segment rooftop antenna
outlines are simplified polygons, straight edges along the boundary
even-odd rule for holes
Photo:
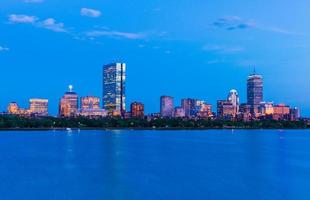
[[[254,65],[253,74],[254,75],[256,75],[256,67]]]
[[[73,86],[71,85],[69,85],[69,92],[73,92]]]

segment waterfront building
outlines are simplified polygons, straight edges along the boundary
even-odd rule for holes
[[[79,114],[81,116],[90,118],[105,117],[107,116],[107,112],[103,109],[100,108],[100,99],[99,97],[91,96],[87,96],[85,97],[81,97],[81,104]]]
[[[290,116],[290,107],[285,105],[286,104],[278,104],[273,107],[273,119],[276,120],[289,120]]]
[[[59,116],[62,117],[76,117],[78,113],[78,94],[73,91],[73,87],[74,86],[70,85],[68,90],[61,99],[59,105]]]
[[[181,105],[185,112],[185,116],[190,118],[191,117],[195,117],[197,113],[197,100],[195,99],[188,98],[186,99],[182,99],[181,101]]]
[[[173,117],[174,109],[174,98],[170,96],[161,96],[160,99],[160,113],[162,117]]]
[[[240,102],[239,97],[237,90],[233,89],[232,90],[231,89],[227,98],[227,100],[231,102],[234,108],[234,116],[236,116],[239,112],[239,106]]]
[[[263,116],[270,116],[274,114],[273,102],[261,102],[258,110],[260,115]]]
[[[103,106],[110,116],[124,116],[126,109],[125,83],[126,79],[126,64],[124,63],[110,63],[112,64],[105,65],[103,68]]]
[[[236,116],[235,115],[235,108],[232,102],[231,102],[227,100],[221,100],[217,101],[217,115],[219,119],[229,120],[233,120]]]
[[[255,73],[255,72],[247,78],[247,104],[251,106],[251,114],[255,115],[254,116],[258,113],[258,109],[260,105],[261,102],[263,102],[263,80],[262,76]]]
[[[87,96],[85,97],[81,97],[81,108],[82,110],[87,109],[100,109],[100,98],[98,97],[91,96]]]
[[[212,110],[212,106],[211,104],[207,104],[205,101],[197,100],[196,103],[196,115],[201,118],[209,118],[213,117]]]
[[[47,99],[34,98],[29,100],[30,106],[29,111],[31,115],[43,116],[47,116],[48,114],[48,99]]]
[[[131,105],[131,117],[134,118],[143,118],[144,116],[144,104],[139,102],[133,102]]]
[[[174,110],[174,117],[177,118],[184,118],[185,116],[185,110],[181,107],[176,107]]]
[[[18,104],[16,102],[13,102],[9,103],[9,104],[7,108],[8,115],[9,114],[15,115],[18,114],[19,108]]]
[[[300,119],[301,118],[300,109],[296,107],[292,108],[290,110],[290,120],[292,121],[296,121]]]
[[[251,106],[245,103],[241,104],[240,103],[239,110],[239,114],[238,116],[240,120],[245,121],[250,121],[252,117],[251,112]]]

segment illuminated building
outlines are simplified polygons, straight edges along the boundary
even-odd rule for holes
[[[100,108],[100,99],[101,98],[92,96],[89,96],[85,97],[81,97],[81,108],[79,112],[80,117],[81,116],[88,117],[105,117],[107,114],[105,110]]]
[[[285,105],[286,104],[280,104],[273,107],[273,119],[276,120],[289,120],[290,112],[290,107]]]
[[[248,77],[247,82],[247,104],[251,106],[251,114],[254,114],[258,113],[258,107],[259,107],[261,102],[263,102],[263,79],[261,75],[257,75],[254,71],[254,73]]]
[[[219,119],[229,120],[233,120],[231,119],[235,118],[235,108],[231,101],[225,100],[220,100],[218,101],[217,102],[217,115]]]
[[[239,112],[239,106],[240,102],[239,97],[237,90],[233,89],[231,90],[230,90],[227,100],[231,102],[233,104],[235,112],[234,110],[234,116],[236,116]]]
[[[213,117],[212,110],[212,105],[210,104],[206,104],[206,102],[204,101],[197,100],[196,103],[196,115],[201,118],[208,118]]]
[[[59,116],[64,117],[76,117],[78,113],[78,97],[77,93],[73,92],[73,88],[70,84],[69,89],[69,91],[65,93],[63,97],[61,98],[59,106]]]
[[[124,63],[114,63],[106,65],[105,64],[103,71],[103,105],[105,110],[108,111],[108,114],[114,116],[124,116],[126,109],[125,87],[126,73],[126,64]]]
[[[244,104],[240,104],[239,109],[239,119],[244,120],[242,121],[247,121],[251,120],[252,117],[251,112],[251,106],[247,104],[243,103]]]
[[[197,100],[195,99],[188,98],[186,99],[182,99],[181,101],[181,105],[185,112],[185,116],[188,117],[192,117],[196,116],[197,112]]]
[[[19,108],[18,104],[16,102],[12,102],[8,105],[7,110],[9,115],[10,114],[14,115],[18,114]]]
[[[273,102],[261,102],[258,111],[259,109],[259,113],[263,116],[266,116],[273,115],[274,111],[273,104]]]
[[[48,100],[46,99],[31,99],[29,100],[30,106],[29,112],[34,115],[43,116],[47,116],[48,114]]]
[[[161,96],[160,101],[160,112],[162,117],[173,117],[174,109],[174,98],[170,96]]]
[[[290,110],[290,120],[292,121],[296,121],[300,119],[301,118],[300,109],[296,107],[292,108]]]
[[[137,102],[133,102],[131,105],[131,117],[134,118],[143,118],[144,116],[144,104]]]
[[[182,118],[185,117],[185,112],[183,108],[181,107],[176,107],[174,110],[174,117],[178,118]]]
[[[88,96],[86,97],[81,97],[81,107],[82,111],[84,109],[100,109],[100,99],[101,98],[92,96]]]

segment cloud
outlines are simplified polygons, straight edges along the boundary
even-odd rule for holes
[[[89,37],[97,37],[104,36],[116,38],[130,39],[134,40],[138,39],[142,39],[146,37],[146,35],[141,33],[137,33],[123,32],[118,31],[100,30],[93,30],[95,31],[90,31],[85,34]]]
[[[253,21],[241,19],[243,18],[236,16],[226,16],[218,19],[214,22],[213,21],[212,25],[217,28],[222,28],[230,31],[234,30],[243,29],[252,28],[256,27],[256,25]]]
[[[37,21],[37,17],[33,16],[25,15],[20,15],[13,14],[9,15],[9,22],[14,23],[35,23]]]
[[[88,8],[82,8],[80,12],[81,15],[83,16],[96,18],[101,16],[101,11]]]
[[[38,23],[38,26],[51,30],[55,32],[67,32],[67,30],[65,28],[64,23],[57,23],[55,19],[51,18],[49,18],[43,21]]]
[[[244,48],[236,46],[237,47],[231,47],[223,45],[205,45],[204,47],[203,45],[203,50],[206,51],[207,51],[223,54],[232,54],[242,52],[244,51]]]
[[[9,51],[9,48],[1,46],[0,47],[0,52]]]
[[[45,1],[43,0],[25,0],[22,2],[29,3],[42,3]]]

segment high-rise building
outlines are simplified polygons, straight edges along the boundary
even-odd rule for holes
[[[251,106],[251,113],[255,115],[257,112],[258,114],[258,109],[259,107],[261,102],[263,102],[263,80],[262,76],[255,73],[255,72],[247,78],[247,104]]]
[[[186,99],[182,99],[181,101],[181,105],[185,112],[185,116],[188,117],[192,117],[196,116],[197,112],[197,100],[195,99],[188,98]]]
[[[162,117],[173,117],[174,109],[174,98],[170,96],[161,96],[160,101],[160,112]]]
[[[143,104],[139,102],[133,102],[131,105],[131,117],[134,118],[143,118],[144,116],[144,104]]]
[[[48,99],[42,99],[34,98],[29,100],[30,106],[29,112],[33,115],[43,116],[47,116],[48,114]]]
[[[59,105],[59,116],[64,117],[76,117],[78,113],[78,94],[73,91],[73,87],[71,84],[69,87],[68,93],[67,91],[61,99]]]
[[[290,120],[292,121],[296,121],[300,119],[301,118],[300,109],[296,107],[292,108],[290,110]]]
[[[230,90],[227,100],[231,102],[233,106],[235,111],[233,112],[235,112],[234,115],[235,117],[239,112],[239,106],[240,102],[239,97],[237,90],[233,89],[231,90]]]
[[[247,121],[251,120],[252,117],[251,112],[251,106],[247,104],[243,103],[244,104],[240,104],[239,109],[239,119],[244,120],[242,121]]]
[[[7,108],[8,115],[9,114],[14,115],[18,114],[19,108],[18,104],[16,102],[13,102],[9,103],[9,104]]]
[[[106,65],[103,68],[103,103],[104,109],[110,114],[108,115],[117,116],[124,116],[126,109],[125,87],[126,73],[126,64],[124,63],[114,63]]]
[[[196,115],[201,118],[209,118],[213,117],[212,110],[212,106],[211,104],[207,104],[205,101],[197,100],[196,103]]]

